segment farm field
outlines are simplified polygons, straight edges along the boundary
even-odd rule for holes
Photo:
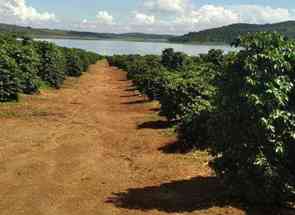
[[[90,66],[89,71],[79,79],[73,78],[68,79],[61,90],[45,90],[39,95],[22,97],[20,103],[8,103],[0,106],[0,120],[0,215],[15,215],[24,214],[37,215],[41,214],[64,215],[68,214],[103,215],[128,215],[145,214],[158,215],[165,214],[254,215],[275,214],[292,215],[294,211],[275,208],[260,208],[248,207],[225,197],[226,190],[213,175],[208,165],[209,158],[206,152],[196,152],[183,155],[172,150],[177,138],[169,132],[167,121],[157,115],[158,104],[148,101],[134,90],[131,82],[126,80],[126,73],[108,65],[106,61],[101,61],[94,65]]]

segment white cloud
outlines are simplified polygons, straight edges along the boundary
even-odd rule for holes
[[[30,6],[28,6],[25,0],[0,0],[0,21],[17,23],[19,22],[23,23],[30,22],[37,22],[52,21],[56,21],[56,17],[54,13],[44,12],[43,13],[38,11],[34,8]]]
[[[272,23],[290,20],[295,20],[295,10],[283,8],[273,8],[269,6],[249,5],[224,6],[216,5],[204,5],[200,7],[194,7],[188,3],[191,1],[171,0],[145,0],[145,8],[140,8],[136,11],[131,13],[129,19],[119,20],[119,23],[114,23],[113,17],[106,11],[100,11],[97,18],[100,22],[83,20],[83,21],[80,28],[96,30],[101,32],[105,31],[110,32],[138,32],[171,34],[182,34],[193,31],[198,31],[221,26],[237,23],[252,23],[259,24]],[[167,10],[175,12],[167,14]],[[166,10],[161,12],[159,10]],[[153,8],[156,10],[151,10]]]
[[[106,11],[99,11],[96,16],[97,21],[99,24],[103,24],[110,25],[114,24],[114,19],[112,15],[111,15]]]
[[[183,24],[184,25],[191,25],[191,27],[195,27],[200,29],[214,27],[233,23],[241,21],[239,15],[235,12],[231,10],[225,8],[221,6],[208,5],[204,5],[198,9],[191,10],[179,17],[177,17],[175,23],[179,25]]]
[[[186,0],[144,0],[143,4],[144,8],[145,8],[152,11],[173,12],[183,12],[186,8],[188,5],[188,1]]]
[[[150,16],[146,14],[137,12],[135,12],[134,18],[135,18],[134,22],[135,24],[144,25],[151,25],[155,23],[156,21],[155,17],[154,15],[150,15]]]
[[[138,7],[136,11],[131,12],[128,14],[124,14],[124,18],[115,23],[113,16],[106,11],[99,11],[96,20],[84,20],[79,27],[81,29],[92,29],[92,31],[107,32],[138,32],[172,34],[182,34],[193,31],[198,31],[221,26],[237,23],[252,23],[259,24],[272,23],[290,20],[295,20],[295,10],[291,8],[276,8],[265,5],[236,5],[226,6],[209,4],[198,7],[191,4],[192,0],[142,0],[144,7]]]
[[[181,34],[193,31],[197,31],[237,23],[252,23],[259,24],[272,23],[290,20],[295,20],[295,10],[284,8],[274,8],[269,6],[255,5],[233,5],[229,6],[223,5],[217,5],[209,4],[198,7],[193,5],[191,0],[143,0],[143,7],[139,7],[138,10],[137,15],[134,17],[140,25],[132,26],[132,31],[142,30],[149,33],[153,31],[156,33],[172,33]],[[149,24],[148,28],[143,27]],[[135,23],[133,19],[131,23]]]
[[[237,23],[247,23],[260,24],[273,23],[285,21],[290,20],[295,20],[295,11],[283,8],[273,8],[269,6],[249,5],[225,6],[209,5],[205,5],[198,8],[193,8],[180,15],[175,17],[174,26],[173,30],[177,33],[184,33],[190,31],[196,31]]]
[[[77,29],[86,29],[90,30],[90,29],[92,30],[97,29],[98,26],[96,21],[90,21],[86,19],[83,19],[81,23],[77,24],[72,24],[73,27]]]
[[[240,21],[250,23],[271,23],[285,21],[294,19],[295,17],[294,11],[284,8],[273,8],[269,6],[249,5],[239,5],[241,6],[236,6],[232,8],[233,11],[240,15]]]

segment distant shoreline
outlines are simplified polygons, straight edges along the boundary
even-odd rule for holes
[[[214,46],[229,46],[231,45],[226,43],[210,42],[172,42],[168,40],[148,39],[145,40],[133,38],[128,39],[120,38],[103,38],[83,37],[66,37],[60,36],[62,37],[56,36],[51,36],[47,37],[39,36],[34,37],[34,38],[39,40],[46,39],[67,40],[75,40],[94,41],[117,41],[134,42],[153,43],[166,43],[171,44],[190,45],[195,45]]]
[[[287,38],[294,39],[295,37],[295,21],[286,21],[272,24],[258,24],[238,23],[220,27],[199,31],[193,31],[183,35],[179,35],[165,34],[132,32],[128,33],[105,33],[80,31],[53,29],[47,29],[27,27],[0,23],[0,33],[16,35],[20,37],[25,36],[43,39],[61,39],[84,40],[94,40],[96,41],[101,40],[124,41],[164,43],[190,45],[221,45],[219,46],[229,45],[240,36],[250,33],[261,32],[271,32],[275,31],[280,33]]]

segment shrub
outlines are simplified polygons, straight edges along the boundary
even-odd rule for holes
[[[186,115],[186,114],[194,112],[199,113],[205,110],[211,110],[211,100],[214,93],[215,89],[211,82],[212,82],[215,76],[216,71],[210,67],[212,66],[205,64],[197,66],[191,67],[180,72],[172,73],[169,75],[164,75],[166,80],[163,85],[161,89],[162,91],[159,100],[161,104],[161,113],[169,119],[183,119]]]
[[[229,53],[224,55],[221,50],[210,50],[206,56],[205,54],[200,57],[202,59],[194,58],[194,64],[199,65],[200,69],[195,72],[195,75],[199,80],[195,82],[195,89],[201,91],[203,96],[199,98],[199,101],[195,104],[199,104],[201,108],[193,109],[186,114],[181,121],[178,128],[178,136],[183,142],[188,149],[195,149],[193,148],[204,150],[208,149],[210,146],[210,139],[209,141],[210,133],[208,130],[208,122],[211,118],[212,114],[215,112],[218,105],[216,104],[215,100],[218,89],[217,81],[221,78],[226,67],[229,63],[236,59],[236,53]]]
[[[137,61],[143,58],[139,55],[115,55],[113,56],[108,58],[108,62],[109,62],[111,66],[115,66],[121,69],[129,72],[129,68],[128,67],[135,61]]]
[[[209,50],[208,54],[202,54],[201,57],[203,60],[204,61],[208,63],[212,63],[213,65],[220,66],[224,63],[224,55],[222,50],[216,49],[212,49],[210,50]]]
[[[80,60],[81,65],[80,65],[83,72],[87,70],[88,67],[91,63],[89,58],[87,54],[88,53],[82,50],[76,49],[75,50],[76,54],[76,58],[77,56]]]
[[[17,65],[14,59],[8,56],[10,55],[4,50],[6,49],[1,48],[0,51],[0,102],[15,101],[19,100],[18,99],[18,81],[17,76],[18,70]]]
[[[295,88],[295,43],[276,33],[257,33],[238,39],[235,44],[244,47],[237,53],[230,53],[225,55],[219,50],[211,50],[208,54],[197,57],[191,57],[175,53],[172,48],[164,51],[160,62],[149,60],[145,57],[135,56],[114,56],[108,59],[110,63],[128,71],[128,78],[132,79],[136,87],[149,98],[159,100],[161,105],[161,113],[170,120],[178,119],[179,123],[179,136],[189,148],[209,149],[214,158],[212,166],[216,172],[228,186],[232,193],[253,203],[282,203],[286,201],[295,199]]]
[[[10,56],[16,61],[18,68],[18,74],[17,74],[19,81],[20,86],[19,84],[20,91],[27,94],[31,94],[35,93],[39,91],[40,79],[38,76],[38,67],[40,63],[38,54],[36,52],[32,45],[26,45],[18,44],[14,46],[12,44],[9,49],[10,51]]]
[[[84,65],[80,57],[78,52],[76,50],[72,49],[71,49],[64,48],[63,50],[66,58],[66,75],[70,76],[74,76],[75,77],[81,76],[85,66]]]
[[[55,45],[51,43],[45,42],[39,42],[35,44],[40,57],[40,62],[39,71],[38,75],[40,76],[42,80],[49,84],[52,87],[59,89],[62,85],[65,79],[65,66],[66,61],[64,56],[61,50]]]
[[[153,100],[158,98],[159,94],[159,88],[158,81],[160,76],[166,71],[168,71],[160,64],[160,60],[159,57],[154,56],[150,55],[151,56],[140,57],[135,60],[132,60],[128,66],[128,78],[133,80],[134,83],[137,88],[141,93],[146,95],[149,99]]]
[[[17,92],[32,94],[38,92],[39,88],[40,87],[45,84],[56,88],[60,88],[64,80],[66,75],[75,76],[80,76],[85,69],[91,64],[95,62],[102,57],[95,53],[84,51],[80,49],[75,49],[61,48],[51,43],[45,42],[37,42],[28,37],[23,37],[17,40],[16,37],[6,34],[0,34],[0,48],[1,52],[0,71],[0,102],[15,100],[17,100]]]
[[[68,76],[72,76],[77,77],[82,75],[82,73],[87,71],[89,65],[92,64],[96,63],[99,59],[102,59],[102,57],[95,53],[85,51],[80,49],[71,48],[62,48],[63,54],[65,55],[66,63],[66,75]]]
[[[191,150],[195,149],[202,150],[207,150],[210,146],[210,144],[209,139],[210,135],[208,132],[208,127],[207,125],[212,113],[211,112],[210,110],[204,110],[200,111],[192,111],[186,114],[182,120],[181,121],[177,130],[178,132],[178,139],[181,140],[187,150]]]
[[[295,60],[295,43],[287,40],[277,33],[258,33],[244,37],[235,44],[245,48],[237,54],[236,59],[229,63],[219,82],[219,90],[217,98],[218,110],[209,121],[209,128],[211,148],[211,152],[215,157],[212,165],[218,175],[222,177],[233,193],[251,202],[258,203],[282,203],[295,197],[295,112],[294,96],[295,92],[294,84]]]
[[[171,70],[181,70],[188,62],[189,57],[185,54],[181,52],[174,52],[174,50],[170,48],[169,49],[165,49],[162,54],[162,62],[161,60],[162,65]]]

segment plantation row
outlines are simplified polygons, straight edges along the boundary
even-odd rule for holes
[[[96,62],[101,57],[97,54],[78,49],[72,49],[60,47],[48,42],[34,41],[28,38],[18,39],[5,35],[0,35],[0,102],[17,101],[19,93],[30,94],[37,93],[41,87],[46,86],[53,87],[59,89],[67,76],[73,76],[77,77],[81,75],[83,71],[86,71],[88,66]]]
[[[182,53],[175,52],[171,49],[165,50],[161,56],[114,56],[108,58],[110,64],[128,71],[128,78],[132,80],[139,91],[152,100],[158,100],[161,105],[161,114],[178,124],[178,134],[186,148],[208,150],[213,157],[211,164],[217,175],[227,185],[230,192],[233,196],[254,203],[275,203],[280,204],[295,201],[295,196],[295,43],[276,33],[258,33],[237,39],[234,45],[242,47],[241,51],[225,54],[219,50],[211,50],[208,54],[195,57],[190,57]]]

